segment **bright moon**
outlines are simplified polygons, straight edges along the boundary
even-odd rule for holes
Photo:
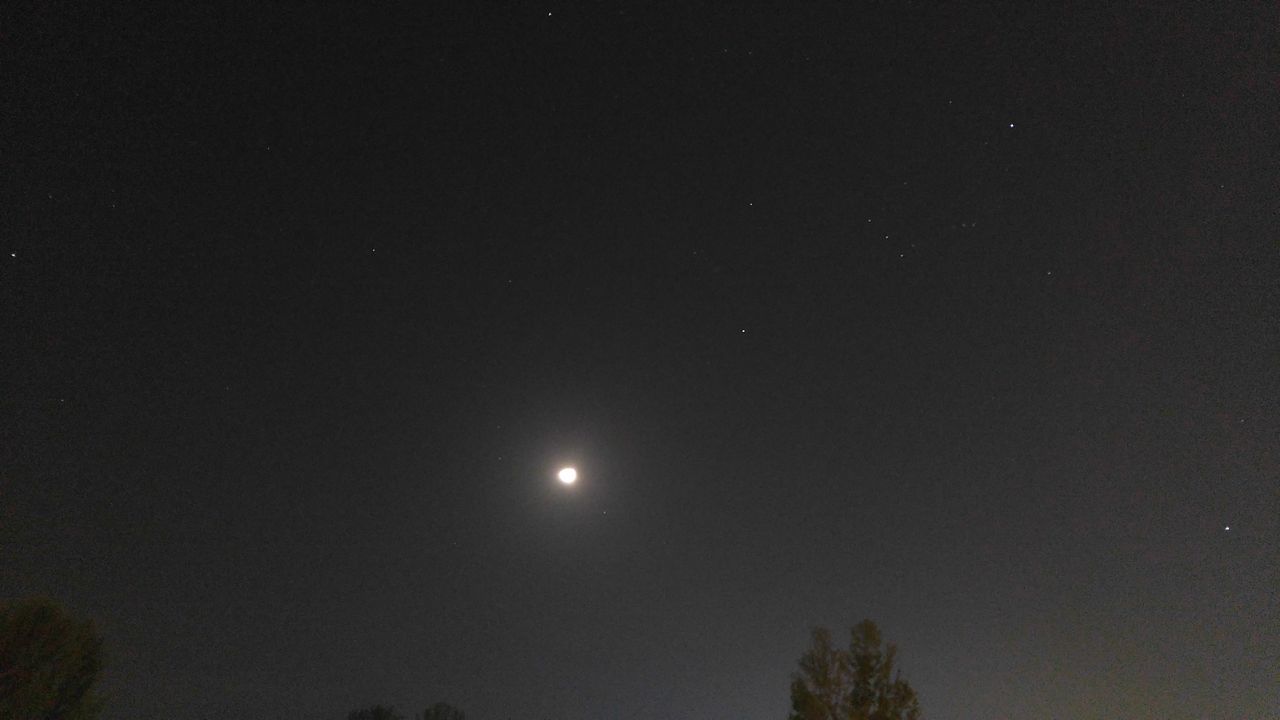
[[[567,485],[572,484],[577,480],[577,470],[571,467],[567,467],[560,470],[557,475],[560,482]]]

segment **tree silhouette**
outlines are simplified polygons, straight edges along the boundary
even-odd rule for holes
[[[791,688],[792,709],[788,720],[918,720],[921,714],[915,690],[894,671],[896,648],[892,643],[883,647],[880,631],[873,621],[864,620],[852,629],[849,650],[833,647],[830,632],[824,628],[815,628],[812,633],[812,645],[799,660],[800,670],[793,677]]]
[[[102,667],[101,641],[90,621],[77,621],[49,598],[36,598],[0,605],[0,717],[27,720],[89,720],[98,716],[102,703],[92,690]]]
[[[394,708],[380,705],[376,705],[370,707],[351,711],[348,715],[346,720],[404,720],[404,717],[395,712]]]
[[[421,720],[465,720],[465,713],[458,709],[446,703],[438,702],[422,712]]]

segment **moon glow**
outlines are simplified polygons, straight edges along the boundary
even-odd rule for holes
[[[569,485],[573,484],[577,479],[577,472],[575,468],[570,467],[566,467],[559,470],[557,477],[562,484]]]

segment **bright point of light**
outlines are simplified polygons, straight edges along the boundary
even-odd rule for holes
[[[1224,529],[1226,531],[1230,531],[1231,529],[1231,527],[1229,526],[1225,526]]]
[[[560,482],[567,485],[572,484],[577,480],[577,470],[571,467],[567,467],[560,470],[557,475]]]

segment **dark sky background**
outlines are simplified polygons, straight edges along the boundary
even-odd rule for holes
[[[108,645],[109,720],[331,719],[374,701],[413,711],[445,699],[475,718],[776,719],[786,716],[789,677],[815,623],[843,630],[865,616],[882,624],[930,718],[1280,718],[1280,245],[1280,10],[1268,2],[1079,4],[753,3],[551,3],[315,7],[312,3],[170,4],[163,9],[34,1],[5,9],[0,31],[0,597],[47,593],[98,622]],[[553,481],[561,464],[577,464],[583,479],[571,489]]]

